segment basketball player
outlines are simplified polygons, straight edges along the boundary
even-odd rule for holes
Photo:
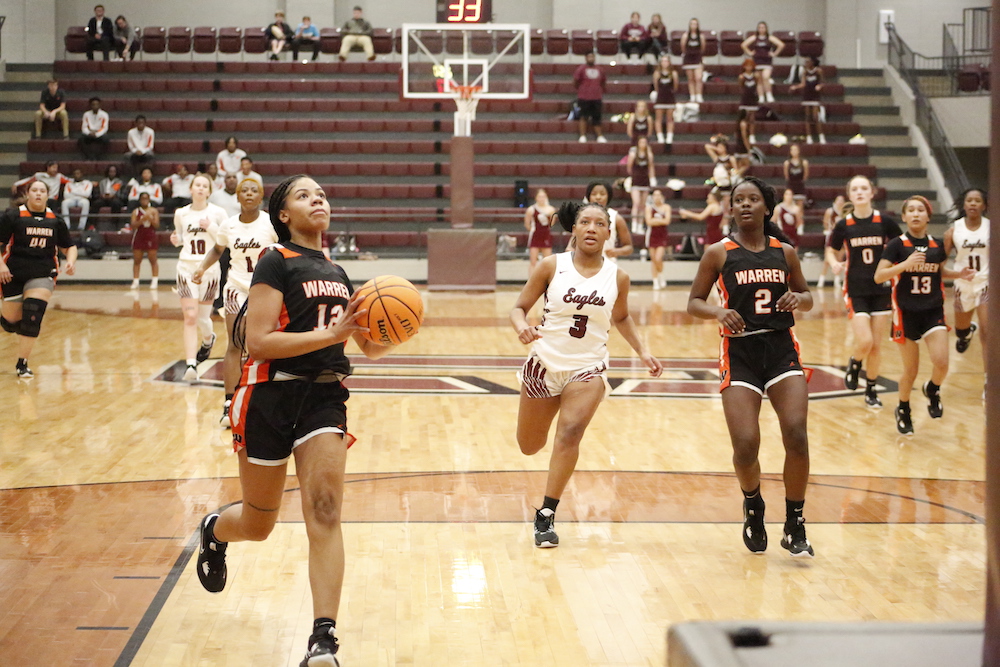
[[[948,328],[945,321],[942,278],[972,280],[976,274],[975,268],[966,266],[957,272],[946,268],[947,255],[943,243],[926,233],[932,211],[930,203],[922,196],[912,196],[903,203],[903,218],[908,232],[887,242],[873,277],[876,282],[893,281],[893,316],[892,339],[900,344],[903,368],[899,384],[899,404],[895,410],[896,425],[900,434],[912,435],[914,431],[909,401],[912,388],[919,369],[919,340],[925,340],[932,365],[931,379],[923,385],[923,393],[929,399],[928,410],[932,418],[940,418],[944,412],[939,391],[948,373]]]
[[[990,220],[983,215],[987,208],[987,196],[983,190],[974,188],[965,192],[959,200],[963,217],[957,219],[944,235],[945,252],[949,255],[954,247],[956,254],[954,267],[956,271],[967,267],[975,270],[975,277],[970,280],[958,279],[954,282],[955,298],[955,326],[958,339],[955,348],[960,353],[964,353],[968,348],[974,334],[979,328],[983,328],[983,342],[982,347],[985,367],[985,356],[988,348],[986,334],[987,291],[989,278],[989,246]],[[978,314],[978,326],[972,319],[974,312]]]
[[[0,218],[0,246],[4,247],[0,261],[0,283],[3,299],[0,309],[0,326],[4,331],[18,335],[18,358],[15,369],[18,378],[29,379],[34,376],[28,365],[28,359],[40,332],[41,324],[59,272],[58,251],[62,250],[66,258],[65,271],[67,275],[74,275],[78,251],[70,236],[66,223],[46,205],[50,197],[48,185],[43,180],[35,180],[28,185],[25,202],[17,208],[9,208]]]
[[[656,133],[658,142],[671,144],[673,140],[674,128],[674,110],[676,106],[676,92],[679,86],[679,79],[675,71],[669,53],[662,53],[659,58],[657,70],[653,72],[653,85],[656,96],[654,104]],[[666,127],[664,128],[664,120],[666,121]],[[667,131],[664,137],[664,129]]]
[[[176,269],[176,281],[184,322],[183,338],[186,357],[186,368],[183,378],[186,382],[198,380],[197,365],[209,358],[216,338],[211,319],[213,304],[219,292],[220,275],[218,267],[214,267],[204,274],[205,279],[201,284],[192,282],[193,276],[201,264],[207,252],[217,244],[217,236],[220,226],[228,217],[224,209],[207,201],[213,188],[210,180],[206,174],[198,174],[191,182],[192,203],[177,210],[174,215],[174,230],[170,237],[172,243],[181,248]]]
[[[896,220],[873,209],[874,186],[866,176],[857,175],[847,183],[847,196],[854,210],[834,225],[825,250],[826,259],[836,275],[844,271],[844,295],[854,339],[854,347],[845,376],[845,387],[853,392],[857,387],[863,365],[866,373],[865,405],[870,408],[877,409],[883,406],[877,395],[876,384],[881,362],[882,341],[888,337],[892,312],[890,286],[874,282],[874,276],[886,242],[902,233],[899,224]],[[840,262],[836,253],[842,249],[846,250],[846,263]]]
[[[636,145],[640,137],[646,137],[647,141],[651,139],[653,128],[653,124],[648,109],[648,101],[640,100],[636,102],[634,111],[631,115],[626,126],[626,130],[632,146]]]
[[[746,126],[745,142],[748,148],[756,143],[755,130],[755,115],[759,108],[757,98],[757,92],[760,87],[761,73],[756,69],[753,58],[747,58],[743,60],[742,70],[738,78],[740,84],[741,96],[738,109],[741,113],[741,117],[745,118]]]
[[[529,261],[530,271],[534,271],[540,253],[546,257],[552,255],[552,242],[551,227],[555,219],[556,209],[550,204],[547,192],[543,189],[539,189],[536,194],[535,203],[527,209],[524,219],[524,225],[528,232]]]
[[[509,317],[521,343],[532,345],[531,353],[518,375],[521,387],[517,429],[518,443],[523,454],[532,455],[544,448],[552,421],[559,414],[543,504],[533,519],[536,548],[558,547],[559,539],[554,529],[555,512],[562,494],[575,468],[581,439],[598,406],[611,390],[605,376],[608,365],[607,343],[611,326],[615,326],[656,378],[663,371],[660,362],[647,352],[628,309],[629,276],[604,256],[604,247],[610,236],[611,223],[607,210],[601,205],[570,202],[560,208],[559,221],[573,236],[576,245],[573,250],[543,259],[527,281]],[[541,325],[531,326],[525,315],[544,294],[544,316]]]
[[[264,195],[261,186],[255,179],[244,179],[239,187],[240,214],[227,219],[221,224],[216,237],[216,245],[207,253],[191,279],[194,284],[201,285],[203,277],[219,261],[226,249],[230,249],[230,264],[223,293],[228,341],[223,363],[225,398],[223,413],[220,424],[225,427],[231,426],[230,411],[231,401],[240,375],[241,351],[233,342],[233,327],[236,318],[248,297],[254,268],[264,249],[277,242],[278,238],[270,221],[259,209]]]
[[[687,77],[689,96],[691,102],[699,103],[704,102],[703,95],[703,53],[705,46],[704,39],[701,33],[698,18],[692,18],[687,29],[681,38],[682,58],[682,67]]]
[[[631,180],[630,196],[632,204],[631,213],[632,233],[642,233],[644,229],[644,215],[647,197],[651,186],[655,187],[656,181],[654,157],[646,136],[640,136],[636,145],[630,149],[627,158],[627,172]]]
[[[758,455],[760,444],[759,414],[765,392],[777,415],[785,451],[784,478],[786,505],[786,517],[781,545],[794,556],[814,556],[814,550],[806,536],[803,513],[809,470],[807,427],[808,391],[800,360],[798,343],[792,330],[795,310],[808,311],[814,304],[794,249],[771,234],[774,225],[767,225],[775,205],[774,190],[752,175],[737,185],[733,190],[732,223],[737,230],[724,240],[709,247],[703,255],[690,292],[688,312],[695,317],[718,320],[721,325],[720,377],[723,407],[732,442],[734,468],[744,496],[743,542],[752,553],[762,552],[768,547],[764,519],[765,504],[760,492],[760,466]],[[723,304],[714,307],[707,300],[713,284],[718,284]]]
[[[154,291],[158,289],[158,254],[159,242],[157,234],[160,226],[159,210],[152,206],[150,194],[143,191],[139,196],[139,206],[132,211],[130,225],[133,231],[132,247],[133,255],[133,279],[130,289],[137,290],[139,286],[141,267],[143,256],[147,256],[151,266],[152,278],[150,284],[150,290]]]
[[[759,103],[775,103],[772,88],[773,59],[784,47],[784,43],[778,38],[770,33],[766,22],[761,21],[757,25],[755,34],[746,38],[742,44],[743,51],[751,60],[759,74],[758,81],[758,99]]]
[[[662,190],[655,190],[646,204],[645,218],[647,226],[646,239],[646,246],[650,253],[653,289],[658,290],[666,286],[666,280],[660,278],[663,270],[663,260],[668,241],[668,228],[671,222],[671,206],[665,203]]]
[[[294,456],[309,547],[309,575],[315,621],[302,667],[338,666],[335,627],[344,578],[344,552],[341,516],[347,449],[355,439],[347,432],[345,403],[349,394],[340,381],[352,371],[343,346],[352,337],[367,357],[377,359],[388,353],[392,347],[377,345],[359,336],[365,330],[357,323],[359,298],[351,298],[353,286],[342,268],[323,257],[321,239],[329,227],[330,205],[321,187],[309,176],[299,175],[284,180],[270,196],[269,217],[280,243],[268,249],[256,265],[245,311],[245,347],[249,355],[232,407],[234,448],[238,455],[243,500],[220,513],[207,515],[200,524],[201,542],[197,566],[200,583],[210,592],[221,592],[227,581],[225,554],[229,542],[265,540],[273,529],[284,494],[288,460]]]
[[[806,144],[813,144],[811,125],[815,126],[820,145],[826,143],[822,125],[819,119],[820,97],[824,79],[822,70],[816,57],[807,57],[802,83],[790,86],[791,92],[800,89],[804,92],[802,102],[805,120]]]

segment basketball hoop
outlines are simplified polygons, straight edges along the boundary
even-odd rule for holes
[[[482,90],[482,86],[474,85],[455,85],[451,83],[450,88],[454,93],[457,110],[454,116],[454,136],[471,136],[471,123],[476,119],[476,110],[479,99],[479,94]]]

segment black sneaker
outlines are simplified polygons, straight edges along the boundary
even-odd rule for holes
[[[928,392],[928,386],[929,382],[925,382],[922,388],[924,396],[928,398],[928,411],[931,417],[936,419],[942,417],[943,413],[943,406],[940,397],[940,389],[932,394]]]
[[[318,634],[314,633],[310,638],[306,655],[300,663],[300,667],[339,667],[339,662],[335,655],[339,649],[339,645],[335,636],[335,629],[330,625],[328,631]]]
[[[536,510],[534,522],[534,538],[536,547],[541,548],[548,548],[557,547],[559,543],[559,539],[554,529],[554,517],[555,513],[548,510],[549,514],[543,514],[543,510]]]
[[[865,392],[865,401],[866,407],[873,409],[879,409],[884,406],[878,396],[874,385],[867,388]]]
[[[783,537],[781,541],[781,546],[790,552],[793,557],[814,557],[814,550],[807,538],[804,524],[805,520],[800,517],[794,527],[790,530],[788,524],[785,524]]]
[[[19,379],[30,379],[34,377],[33,373],[28,366],[26,362],[21,362],[19,361],[16,365],[16,374]]]
[[[208,343],[203,343],[196,354],[196,361],[200,364],[208,359],[210,355],[216,339],[216,336],[213,332],[211,339]]]
[[[224,588],[226,581],[227,571],[225,559],[225,553],[228,543],[212,540],[214,526],[219,516],[218,514],[210,514],[205,517],[201,523],[200,529],[201,535],[197,564],[198,577],[201,583],[206,590],[214,593],[221,592]]]
[[[844,381],[846,389],[853,391],[857,389],[859,381],[860,374],[862,367],[862,362],[856,360],[852,357],[849,362],[849,366],[846,372]]]
[[[913,435],[914,431],[910,409],[897,406],[894,413],[895,415],[897,429],[900,434],[907,435]]]
[[[767,547],[767,536],[764,521],[764,511],[765,507],[762,499],[757,507],[751,507],[749,499],[744,499],[743,506],[744,510],[743,539],[746,546],[752,553],[761,553],[765,551]]]
[[[225,428],[231,428],[232,425],[230,415],[231,400],[227,400],[224,404],[223,414],[220,420],[220,425]]]
[[[973,322],[970,325],[969,335],[964,338],[957,338],[955,347],[957,352],[962,353],[966,352],[969,347],[974,335],[978,328],[977,323]]]

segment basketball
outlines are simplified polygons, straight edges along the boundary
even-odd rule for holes
[[[361,326],[367,327],[369,331],[361,335],[378,345],[396,345],[404,342],[417,333],[423,318],[423,302],[418,290],[408,281],[400,277],[388,275],[374,278],[363,285],[358,292],[364,297],[357,309],[367,311],[359,317],[358,322]]]

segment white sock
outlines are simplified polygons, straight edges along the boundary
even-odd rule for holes
[[[133,279],[130,289],[138,289],[139,285],[139,279]]]
[[[664,143],[664,134],[658,131],[657,135],[657,139],[659,143]]]
[[[187,367],[188,366],[197,366],[197,362],[195,358],[190,358],[186,360]]]
[[[158,279],[157,277],[153,277],[150,284],[150,289],[153,290],[157,289],[158,285]]]
[[[673,139],[673,132],[668,132],[666,136],[666,143],[672,143]]]

